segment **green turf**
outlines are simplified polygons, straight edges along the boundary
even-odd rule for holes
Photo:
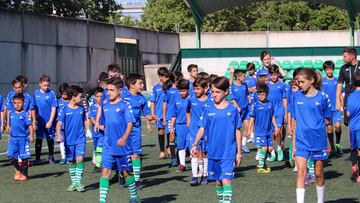
[[[98,185],[100,174],[91,174],[93,167],[91,163],[92,147],[91,141],[88,139],[86,158],[84,181],[86,192],[82,193],[72,192],[74,193],[65,192],[70,183],[66,166],[54,165],[45,165],[30,167],[29,172],[31,178],[28,182],[20,183],[13,181],[14,169],[7,160],[6,155],[0,155],[0,202],[98,202]],[[158,154],[157,137],[155,133],[143,135],[143,148],[144,152],[142,172],[142,182],[144,186],[140,192],[140,196],[143,202],[216,202],[215,190],[215,186],[213,182],[205,186],[189,187],[191,171],[180,174],[175,172],[176,168],[169,168],[169,160],[158,161]],[[291,169],[285,168],[283,162],[268,163],[273,171],[269,174],[256,174],[256,168],[255,154],[254,150],[249,154],[244,155],[243,162],[240,168],[236,168],[236,178],[233,182],[233,202],[295,202],[295,179],[296,175]],[[325,168],[326,186],[326,198],[327,202],[359,202],[360,198],[360,185],[352,183],[349,178],[350,170],[350,161],[348,161],[349,154],[347,149],[347,153],[342,157],[330,160]],[[127,189],[122,189],[116,184],[111,184],[108,196],[108,202],[128,202],[128,193]],[[306,186],[306,202],[316,202],[316,194],[315,185]],[[7,136],[0,141],[0,152],[6,152]],[[344,129],[342,141],[344,146],[348,146],[347,138],[345,129]],[[56,158],[59,159],[59,148],[56,148]],[[44,154],[43,159],[48,158]],[[44,153],[48,149],[43,149]]]

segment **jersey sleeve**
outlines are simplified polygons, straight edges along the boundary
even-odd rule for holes
[[[51,106],[52,108],[56,108],[57,106],[57,101],[56,96],[54,92],[52,92],[51,96],[52,94],[51,99]]]
[[[128,123],[134,123],[136,122],[135,118],[133,114],[132,108],[129,104],[125,104],[124,112],[125,120]]]
[[[35,102],[35,96],[33,97],[32,98],[29,94],[29,108],[30,110],[34,110],[35,109],[35,105],[34,100]]]
[[[25,113],[25,119],[24,120],[27,126],[33,125],[32,124],[32,122],[30,117],[28,113]]]
[[[64,106],[63,108],[59,110],[57,118],[57,121],[59,121],[63,123],[65,122],[65,115],[66,115],[65,111],[66,107]]]
[[[82,121],[85,122],[87,120],[86,115],[86,111],[82,106],[82,113],[83,111],[82,116]]]
[[[234,92],[233,89],[233,85],[231,85],[229,89],[230,90],[229,95],[229,100],[236,100],[236,99],[233,93]]]
[[[0,94],[0,112],[3,112],[4,111],[4,107],[3,98]]]
[[[240,115],[240,112],[237,111],[237,109],[234,111],[233,111],[235,114],[235,126],[236,124],[235,128],[237,129],[241,129],[242,127],[242,123]]]
[[[8,110],[13,110],[13,103],[11,97],[10,99],[10,94],[8,94],[6,101],[6,106]]]
[[[340,70],[340,72],[338,78],[338,84],[344,84],[345,79],[345,75],[346,71],[345,70],[346,66],[344,65],[343,65]]]
[[[144,99],[144,103],[142,105],[142,110],[144,114],[144,116],[146,116],[150,115],[150,108],[149,108],[147,100],[146,101],[145,97],[143,97]]]
[[[96,118],[97,111],[95,106],[91,106],[90,109],[88,116],[89,120],[91,118]]]
[[[324,117],[327,118],[331,118],[332,116],[331,107],[331,103],[329,98],[325,93],[323,103]]]
[[[203,113],[199,119],[198,124],[197,122],[198,127],[203,128],[205,128],[208,120],[208,114],[207,110],[208,112],[207,108]]]
[[[150,96],[150,102],[155,102],[157,97],[156,90],[155,86],[156,87],[155,85],[152,89]]]

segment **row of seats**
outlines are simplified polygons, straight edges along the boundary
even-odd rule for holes
[[[290,71],[288,70],[293,70],[300,67],[313,68],[320,70],[323,70],[323,65],[324,61],[322,60],[314,60],[316,61],[308,60],[295,60],[291,62],[290,60],[285,60],[281,61],[277,60],[276,63],[285,70]],[[239,62],[235,61],[231,61],[229,64],[229,67],[232,66],[236,69],[246,70],[246,66],[249,62],[250,61],[243,60]],[[342,59],[339,59],[334,62],[335,64],[335,69],[340,69],[344,62]],[[254,60],[256,61],[252,61],[257,69],[261,67],[262,63],[260,61]]]

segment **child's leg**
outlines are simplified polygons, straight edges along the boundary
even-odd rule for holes
[[[75,186],[77,183],[77,175],[76,177],[77,173],[76,162],[74,161],[68,161],[68,166],[70,178],[71,178],[72,186]]]
[[[335,128],[336,141],[336,145],[335,145],[339,153],[341,154],[343,153],[342,148],[340,144],[342,131],[341,127],[341,123],[340,122],[336,122],[334,126]]]
[[[172,164],[177,162],[176,159],[175,146],[176,148],[175,141],[175,135],[173,135],[169,134],[169,144],[170,152],[171,156]]]
[[[359,169],[360,167],[360,150],[358,147],[357,149],[357,163]],[[357,179],[357,183],[360,183],[360,176],[358,176]]]
[[[307,159],[303,157],[298,156],[294,159],[296,160],[297,170],[296,190],[297,202],[298,203],[304,203],[305,193],[305,185],[306,171],[306,167]]]
[[[139,200],[139,196],[138,196],[136,187],[135,183],[135,179],[134,177],[130,175],[128,171],[123,171],[124,176],[126,184],[128,187],[129,192],[130,196],[130,199],[133,200]]]
[[[198,153],[199,153],[198,160],[198,166],[199,170],[198,173],[198,177],[202,177],[202,176],[204,172],[204,166],[203,155],[203,151],[201,146],[200,149]]]
[[[263,168],[265,166],[266,154],[267,150],[268,150],[266,146],[264,147],[260,147],[259,157],[257,158],[259,158],[258,163],[258,168]]]
[[[231,203],[232,201],[232,191],[233,189],[231,185],[231,180],[227,179],[223,179],[222,181],[223,187],[223,203]]]
[[[132,164],[134,176],[135,182],[139,182],[140,181],[140,177],[141,163],[140,156],[135,154],[131,156],[132,160]]]
[[[22,173],[26,178],[30,177],[28,175],[28,170],[30,163],[28,159],[23,159],[21,165],[22,163]]]
[[[98,141],[99,139],[100,138],[96,137],[91,138],[93,139],[93,153],[92,160],[93,164],[97,165],[96,164],[96,149],[98,145]]]
[[[60,142],[59,144],[60,148],[61,159],[64,160],[65,160],[66,156],[65,158],[65,149],[64,142]]]
[[[317,186],[316,184],[317,192],[318,203],[323,203],[324,201],[325,182],[325,181],[323,169],[324,167],[324,161],[318,160],[316,161],[315,162],[315,172],[316,180]]]
[[[203,155],[204,168],[203,177],[206,178],[208,177],[208,162],[207,153],[204,152]]]
[[[48,146],[49,154],[48,156],[50,164],[51,163],[53,163],[54,159],[54,139],[50,138],[47,138],[47,142]]]
[[[78,156],[77,158],[76,156],[76,184],[80,186],[82,185],[82,182],[84,170],[84,165],[83,158],[82,156]]]
[[[291,136],[289,143],[289,161],[293,161],[292,151],[293,143],[293,136]]]
[[[219,202],[219,203],[223,203],[223,195],[224,191],[223,187],[222,182],[218,181],[216,181],[216,190],[217,198]]]
[[[42,138],[36,138],[35,143],[35,148],[36,160],[37,160],[39,161],[41,156],[42,142]]]
[[[187,164],[185,163],[186,157],[186,150],[184,149],[182,149],[178,151],[179,158],[180,164],[181,165],[185,166]]]
[[[329,124],[328,126],[327,124],[327,132],[329,143],[331,147],[332,153],[335,149],[334,138],[333,130],[333,126]]]
[[[101,167],[102,159],[102,150],[103,150],[102,146],[98,146],[96,149],[96,167],[100,168]]]
[[[111,174],[111,170],[103,167],[102,176],[100,179],[100,187],[99,185],[100,191],[100,195],[99,193],[100,199],[100,203],[105,203],[109,187],[109,178]]]
[[[165,142],[165,130],[162,128],[158,128],[158,139],[160,151],[160,154],[159,158],[161,159],[165,158],[165,146],[164,148]]]
[[[191,161],[192,175],[192,180],[191,185],[194,186],[198,185],[198,155],[195,155],[191,157]]]

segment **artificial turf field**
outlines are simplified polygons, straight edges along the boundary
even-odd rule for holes
[[[18,183],[13,180],[14,168],[7,160],[6,151],[8,137],[5,134],[0,142],[0,203],[11,202],[98,202],[98,186],[100,175],[91,173],[93,166],[91,162],[92,150],[92,141],[88,138],[87,143],[84,183],[86,191],[82,193],[65,191],[70,184],[70,179],[66,166],[47,164],[47,149],[43,149],[43,165],[29,167],[30,181]],[[158,160],[158,150],[156,130],[150,134],[143,130],[143,149],[144,153],[142,165],[142,179],[143,189],[138,192],[143,202],[155,203],[164,202],[216,202],[215,183],[211,182],[207,185],[194,187],[190,187],[191,171],[187,169],[186,173],[175,173],[176,168],[169,168],[170,159]],[[296,174],[290,169],[285,167],[283,162],[272,162],[267,164],[273,169],[270,174],[256,174],[255,147],[251,143],[252,152],[244,155],[241,167],[236,168],[235,177],[233,184],[233,202],[247,202],[251,203],[264,202],[295,202],[295,180]],[[326,202],[330,203],[335,202],[360,202],[360,184],[352,183],[349,178],[351,167],[348,159],[349,155],[347,133],[346,128],[343,128],[342,145],[346,147],[345,153],[342,157],[334,158],[328,161],[325,168],[326,186]],[[123,203],[128,202],[128,190],[119,187],[117,183],[112,183],[108,195],[108,202],[118,202]],[[305,202],[316,202],[316,189],[314,184],[306,187],[306,197]],[[59,148],[55,147],[56,159],[60,160]],[[43,146],[47,146],[44,140]],[[288,147],[288,139],[286,143]]]

